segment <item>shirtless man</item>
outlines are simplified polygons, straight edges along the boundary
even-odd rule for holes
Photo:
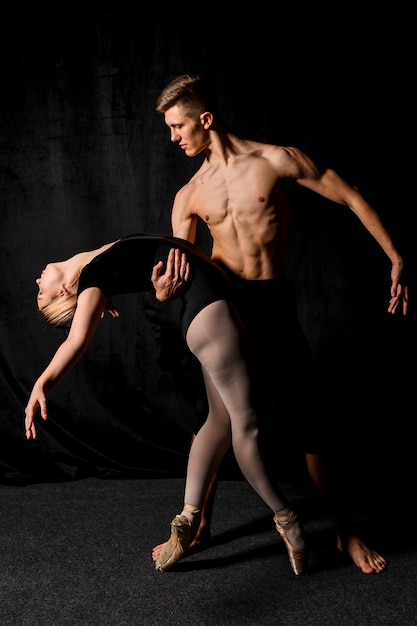
[[[228,271],[236,286],[240,313],[259,350],[261,361],[276,362],[286,342],[280,370],[273,368],[267,385],[275,384],[275,396],[293,380],[292,398],[306,395],[305,390],[300,388],[298,352],[292,363],[293,371],[287,362],[297,340],[304,351],[300,337],[301,328],[297,319],[294,295],[285,277],[289,227],[290,199],[290,184],[296,183],[352,211],[380,246],[391,262],[391,282],[388,312],[394,314],[398,308],[406,316],[408,301],[408,288],[401,280],[403,260],[377,213],[358,191],[331,169],[322,170],[305,154],[297,148],[272,145],[240,138],[231,132],[221,119],[214,95],[204,79],[196,75],[182,75],[171,82],[160,94],[156,110],[163,114],[172,139],[190,158],[205,152],[205,160],[189,181],[176,194],[172,211],[172,228],[174,236],[195,242],[198,220],[202,220],[209,228],[212,238],[212,258]],[[304,441],[300,434],[308,431],[308,420],[304,424],[302,411],[292,417],[296,442],[302,446],[310,476],[327,503],[335,525],[337,549],[349,556],[364,574],[381,573],[388,566],[385,558],[367,546],[358,535],[346,510],[343,495],[330,484],[325,462],[327,457],[316,441],[308,441],[311,431]],[[214,472],[212,487],[206,501],[207,517],[201,527],[201,539],[209,534],[211,509],[216,480]],[[310,404],[307,412],[310,422],[316,410]],[[154,548],[152,556],[157,560],[162,544]],[[276,445],[285,445],[291,440],[281,436]],[[264,332],[263,339],[255,336],[261,326]],[[264,316],[270,309],[274,311],[269,320]],[[277,419],[282,419],[279,399]],[[287,308],[288,314],[282,314],[281,308]],[[276,298],[281,298],[281,304],[275,304]],[[265,356],[269,348],[270,358]],[[265,368],[264,377],[269,377]]]

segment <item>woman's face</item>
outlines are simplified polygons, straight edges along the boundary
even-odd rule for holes
[[[55,263],[49,263],[41,273],[41,276],[35,281],[39,289],[37,297],[37,302],[39,310],[45,306],[54,298],[59,295],[60,286],[63,279],[62,272]]]

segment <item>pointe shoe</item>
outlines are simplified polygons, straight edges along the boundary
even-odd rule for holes
[[[287,531],[291,529],[295,524],[299,523],[298,518],[295,512],[285,508],[284,511],[274,514],[274,519],[275,525],[285,544],[287,549],[290,562],[293,572],[297,575],[304,574],[307,570],[309,563],[309,552],[307,548],[303,550],[296,549],[290,542],[287,536]]]
[[[155,568],[160,571],[166,571],[172,567],[177,562],[184,557],[195,536],[198,529],[198,522],[191,524],[185,515],[176,515],[171,524],[171,535],[169,539],[164,545],[160,553],[158,558],[155,562]]]

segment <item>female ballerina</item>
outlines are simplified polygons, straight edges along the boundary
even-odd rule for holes
[[[119,294],[155,290],[157,300],[168,302],[179,296],[182,301],[180,320],[182,334],[190,350],[201,363],[207,392],[209,416],[192,443],[188,462],[183,509],[171,522],[171,534],[167,542],[153,550],[152,556],[157,570],[166,571],[184,556],[198,530],[202,507],[211,479],[231,444],[237,461],[245,478],[273,512],[275,527],[285,543],[293,572],[297,575],[307,572],[309,557],[302,526],[279,486],[272,483],[265,466],[258,442],[258,403],[253,382],[254,374],[249,356],[249,346],[232,304],[229,283],[222,271],[194,245],[174,237],[146,234],[127,235],[95,250],[79,253],[63,261],[48,264],[36,281],[38,288],[37,303],[41,314],[50,324],[68,329],[67,337],[58,348],[47,367],[35,382],[25,410],[25,433],[28,440],[37,438],[35,417],[39,410],[42,420],[48,419],[46,395],[77,363],[85,351],[106,309],[114,317],[119,316],[111,302],[111,296]]]

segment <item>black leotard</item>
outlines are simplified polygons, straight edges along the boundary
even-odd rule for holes
[[[78,294],[90,287],[99,287],[106,297],[126,293],[134,293],[154,290],[151,280],[152,267],[160,260],[166,261],[170,248],[178,248],[187,253],[187,258],[190,263],[190,277],[181,296],[183,304],[180,316],[181,330],[185,338],[189,325],[197,314],[210,303],[223,299],[229,299],[231,294],[229,281],[222,270],[194,245],[182,239],[155,234],[138,233],[122,237],[111,247],[97,256],[83,268],[79,279]]]

